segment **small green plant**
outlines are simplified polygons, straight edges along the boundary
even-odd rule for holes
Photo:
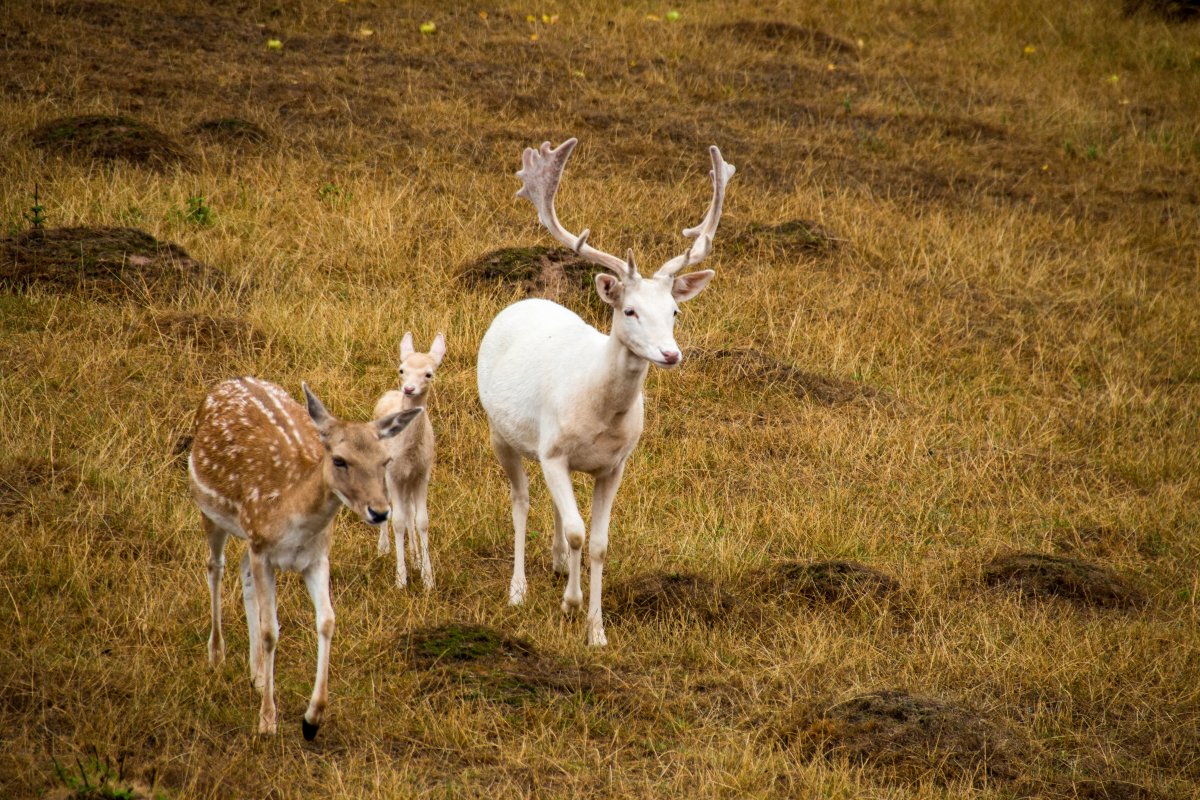
[[[141,223],[145,218],[145,214],[139,207],[131,205],[120,211],[117,215],[119,221],[128,226],[133,226]]]
[[[74,770],[61,766],[56,758],[53,761],[55,772],[64,787],[70,791],[69,800],[151,800],[167,800],[167,795],[163,793],[150,793],[149,789],[137,786],[132,782],[126,781],[124,775],[124,758],[119,761],[115,770],[106,757],[103,761],[94,755],[83,762],[76,756]]]
[[[1073,157],[1078,154],[1076,146],[1072,140],[1068,139],[1063,141],[1063,150],[1066,155]]]
[[[318,198],[323,202],[332,207],[341,206],[349,200],[349,193],[344,188],[333,182],[325,182],[318,190]]]
[[[40,195],[39,186],[36,182],[33,197],[33,204],[27,212],[25,212],[24,217],[29,223],[33,230],[43,230],[46,222],[45,208],[40,202]]]
[[[1085,158],[1089,160],[1098,160],[1100,153],[1099,147],[1095,145],[1088,145],[1085,150]]]
[[[847,114],[851,113],[852,109],[852,105],[850,95],[845,95],[842,100],[842,108]]]
[[[184,220],[190,223],[203,226],[212,225],[215,220],[215,214],[203,195],[198,194],[188,197],[186,203],[186,208],[183,215]]]

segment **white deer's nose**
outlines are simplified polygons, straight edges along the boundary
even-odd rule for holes
[[[679,363],[681,359],[681,353],[676,350],[661,350],[663,361],[669,365],[674,365]]]
[[[402,388],[405,395],[412,395],[416,393],[416,386],[406,385]]]

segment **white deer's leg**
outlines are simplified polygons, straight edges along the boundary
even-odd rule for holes
[[[419,538],[420,562],[422,580],[426,589],[433,589],[435,584],[434,576],[429,553],[428,539],[429,521],[427,502],[428,487],[426,482],[422,480],[417,487],[414,499],[414,515],[416,531]]]
[[[552,504],[554,521],[554,537],[552,543],[552,565],[554,573],[565,576],[569,571],[569,549],[563,529],[562,518],[556,506]]]
[[[262,662],[262,641],[259,635],[259,610],[250,563],[250,552],[247,548],[240,563],[240,572],[243,592],[243,600],[248,630],[248,660],[251,682],[254,688],[261,691],[264,679],[261,668]]]
[[[509,593],[509,605],[518,605],[524,602],[527,591],[527,584],[525,572],[525,554],[526,524],[529,507],[528,480],[520,454],[493,434],[492,443],[498,459],[509,480],[514,534],[514,566]]]
[[[318,643],[316,675],[311,699],[302,721],[302,731],[305,739],[310,741],[315,738],[323,717],[328,698],[327,686],[331,640],[335,629],[335,615],[330,601],[329,586],[329,564],[327,555],[303,574],[304,580],[314,607]]]
[[[394,518],[394,508],[397,501],[397,491],[390,474],[385,475],[385,484],[390,505],[393,510],[393,514],[389,514],[389,520],[380,525],[380,531],[377,546],[377,554],[381,556],[387,554],[390,550],[391,543],[390,539],[389,528]]]
[[[589,549],[590,566],[589,589],[589,601],[587,617],[587,641],[589,645],[602,646],[607,644],[603,623],[601,597],[604,564],[606,559],[608,542],[608,531],[611,509],[623,475],[624,463],[611,472],[596,478],[593,495]]]
[[[405,537],[408,526],[407,499],[398,490],[392,497],[390,521],[395,537],[396,572],[395,585],[400,588],[406,587],[408,580]]]
[[[207,569],[211,603],[211,628],[208,646],[208,655],[211,666],[218,667],[223,663],[225,651],[222,631],[221,588],[225,563],[224,548],[228,533],[202,513],[203,526],[207,536],[210,552]]]
[[[275,571],[264,553],[250,553],[250,567],[258,609],[259,635],[262,647],[260,668],[263,680],[258,733],[263,734],[274,734],[276,730],[276,708],[274,700],[274,660],[278,637],[278,624],[276,614]]]
[[[569,548],[568,563],[568,579],[562,602],[563,613],[572,613],[582,607],[582,592],[580,582],[582,548],[585,534],[583,521],[576,504],[570,472],[565,459],[542,459],[541,464],[544,477],[555,507],[560,515],[565,538]]]

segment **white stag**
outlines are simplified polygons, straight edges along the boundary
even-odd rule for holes
[[[541,223],[560,244],[616,274],[599,273],[594,280],[599,296],[614,309],[610,335],[603,334],[560,305],[539,298],[519,302],[498,313],[481,342],[478,360],[478,389],[490,423],[492,445],[510,483],[514,534],[514,568],[509,593],[509,604],[521,604],[526,597],[525,544],[529,496],[523,458],[539,462],[554,505],[555,536],[552,545],[554,570],[569,575],[561,606],[565,614],[577,611],[583,603],[580,576],[585,529],[572,488],[571,472],[583,472],[594,477],[590,533],[590,592],[587,616],[587,642],[592,645],[606,645],[601,606],[602,572],[607,551],[610,514],[627,459],[644,429],[643,386],[650,363],[669,369],[683,360],[673,332],[679,303],[700,294],[715,273],[709,269],[676,276],[709,256],[722,211],[726,184],[736,171],[711,147],[713,197],[702,223],[682,233],[694,240],[684,253],[669,260],[650,279],[639,276],[631,250],[624,260],[587,245],[588,230],[573,235],[559,223],[553,203],[565,164],[577,142],[573,137],[552,150],[550,144],[524,150],[520,195],[533,203]]]

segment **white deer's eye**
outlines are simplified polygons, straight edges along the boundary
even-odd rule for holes
[[[432,372],[428,372],[424,375],[427,379],[431,379],[433,377],[433,373]]]
[[[623,310],[626,317],[636,317],[637,315],[635,310],[631,308],[627,308]]]

